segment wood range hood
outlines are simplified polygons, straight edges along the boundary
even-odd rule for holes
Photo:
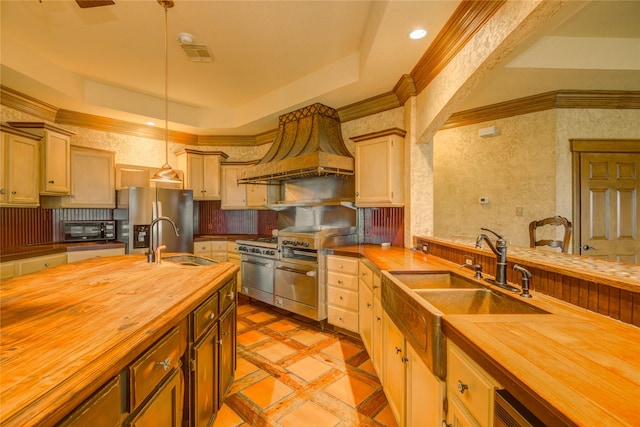
[[[354,159],[346,147],[342,137],[339,115],[337,110],[319,103],[315,103],[306,107],[290,112],[279,117],[279,128],[275,139],[271,147],[264,157],[256,164],[240,172],[238,182],[247,184],[252,183],[261,183],[265,184],[321,176],[333,175],[352,176],[354,172]]]

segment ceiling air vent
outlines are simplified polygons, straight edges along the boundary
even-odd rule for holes
[[[192,62],[212,62],[213,58],[208,49],[208,45],[200,44],[182,44],[181,46],[185,52]]]

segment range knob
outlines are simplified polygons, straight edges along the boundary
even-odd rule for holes
[[[275,255],[275,251],[273,250],[268,250],[267,253],[269,255]]]
[[[309,242],[304,242],[304,247],[309,247]]]

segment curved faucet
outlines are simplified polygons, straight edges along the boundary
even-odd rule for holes
[[[476,248],[482,248],[482,242],[485,241],[491,250],[496,256],[496,272],[495,281],[489,281],[503,288],[516,292],[520,292],[518,289],[507,284],[506,276],[507,258],[507,243],[503,236],[487,228],[480,228],[493,234],[497,237],[496,244],[494,245],[486,234],[482,234],[478,235],[475,243]]]
[[[180,236],[179,231],[174,221],[168,217],[164,216],[160,216],[150,222],[149,231],[150,234],[149,239],[149,250],[147,253],[147,263],[153,263],[156,257],[155,250],[153,246],[153,228],[158,222],[163,221],[167,221],[173,226],[176,236]]]

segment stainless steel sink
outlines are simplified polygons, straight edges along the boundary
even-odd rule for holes
[[[464,276],[448,272],[427,272],[421,271],[397,272],[389,272],[395,278],[411,289],[423,289],[476,288],[482,288],[482,285]]]
[[[170,263],[187,266],[209,266],[218,264],[218,262],[214,260],[204,257],[193,255],[176,255],[170,256],[162,257],[162,262]]]
[[[545,311],[518,300],[498,293],[488,289],[458,289],[436,290],[426,290],[422,289],[413,291],[419,296],[424,299],[445,315],[452,314],[549,314]]]

